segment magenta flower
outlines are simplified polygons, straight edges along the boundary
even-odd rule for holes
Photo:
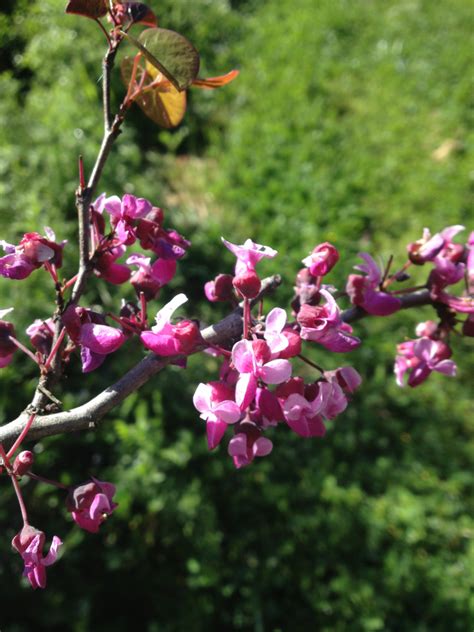
[[[447,344],[439,340],[434,340],[424,337],[416,340],[412,340],[402,343],[397,346],[397,350],[399,354],[396,358],[394,372],[395,370],[396,379],[398,386],[404,386],[404,379],[405,373],[410,372],[407,384],[411,387],[415,387],[419,385],[428,378],[432,371],[436,371],[452,377],[456,375],[456,366],[454,362],[448,359],[452,356],[452,351]]]
[[[51,349],[54,333],[54,323],[52,318],[45,320],[36,319],[26,330],[26,333],[29,337],[32,344],[38,352],[46,356],[48,355]]]
[[[240,375],[236,385],[236,401],[242,410],[246,409],[254,400],[259,378],[266,384],[281,384],[290,378],[292,370],[291,364],[288,360],[280,359],[272,360],[271,349],[265,341],[259,340],[254,341],[242,340],[235,344],[232,350],[232,363]]]
[[[94,271],[96,275],[110,283],[117,285],[121,284],[127,281],[131,275],[131,271],[126,265],[116,263],[116,260],[125,254],[127,248],[122,244],[116,245],[112,247],[108,243],[104,243],[102,252],[99,247],[99,254],[95,257]]]
[[[277,251],[269,247],[255,243],[250,239],[248,239],[241,245],[232,244],[223,238],[221,238],[224,244],[237,258],[235,269],[235,274],[239,275],[249,270],[254,270],[257,263],[263,258],[273,258],[278,254]]]
[[[134,243],[136,239],[135,225],[137,220],[145,217],[152,209],[152,205],[147,199],[139,198],[129,194],[125,194],[121,201],[118,196],[113,196],[106,198],[104,193],[94,202],[94,209],[99,213],[107,212],[111,217],[111,224],[114,229],[120,244],[130,245]]]
[[[233,458],[234,466],[239,469],[248,465],[253,461],[255,457],[264,457],[271,453],[273,446],[271,440],[262,436],[261,432],[256,425],[251,422],[244,422],[239,425],[238,431],[230,441],[228,447],[228,454]]]
[[[16,246],[8,243],[4,241],[0,241],[0,245],[7,254],[0,258],[0,275],[10,279],[19,280],[25,279],[36,269],[47,263],[53,265],[57,268],[61,267],[62,263],[62,254],[65,243],[65,241],[59,244],[55,242],[55,234],[50,228],[46,227],[45,230],[47,236],[44,237],[37,233],[25,233],[20,243]]]
[[[316,277],[324,276],[329,273],[339,260],[339,254],[336,248],[327,241],[316,246],[310,255],[304,259],[302,261],[312,275]]]
[[[453,244],[452,239],[458,232],[464,230],[464,226],[460,225],[454,225],[446,228],[442,231],[432,236],[428,228],[424,229],[422,238],[415,242],[411,243],[407,246],[410,262],[421,265],[428,261],[433,261],[438,254],[445,250],[444,254],[451,253],[450,259],[454,253],[455,259],[462,252],[463,248],[457,244]]]
[[[115,493],[115,486],[108,482],[103,482],[91,477],[91,481],[74,487],[70,488],[68,496],[66,500],[67,509],[71,512],[73,519],[81,528],[92,533],[98,532],[100,526],[115,509],[118,505],[112,501]]]
[[[160,289],[170,281],[175,275],[177,266],[176,260],[168,259],[159,259],[150,265],[151,259],[141,254],[132,254],[126,261],[127,265],[135,265],[139,269],[130,277],[130,282],[133,286],[138,296],[143,292],[147,301],[155,299]]]
[[[62,321],[66,329],[69,336],[73,342],[81,347],[82,372],[87,373],[93,371],[104,362],[106,356],[115,351],[125,342],[126,336],[121,330],[105,325],[105,320],[104,316],[91,310],[71,305],[65,311],[62,315]]]
[[[156,320],[156,324],[151,330],[142,332],[140,337],[146,348],[161,356],[171,356],[181,354],[189,354],[200,340],[200,334],[199,329],[196,323],[187,320],[179,322],[176,326],[170,323],[173,313],[189,299],[182,293],[176,296],[157,313]]]
[[[434,260],[435,266],[430,275],[428,283],[432,294],[436,295],[448,285],[454,285],[464,277],[466,267],[464,263],[456,263],[446,258],[438,256]]]
[[[285,420],[292,430],[303,437],[324,436],[326,429],[324,423],[324,419],[333,419],[346,409],[348,402],[338,379],[328,374],[329,381],[321,380],[311,384],[304,385],[302,380],[296,380],[278,389],[277,394],[282,404]],[[351,375],[348,381],[353,381],[355,376]]]
[[[25,525],[19,533],[13,538],[12,543],[13,548],[19,552],[23,559],[24,563],[24,567],[23,576],[27,577],[33,589],[46,587],[46,572],[45,568],[55,563],[59,549],[63,542],[56,536],[53,537],[50,549],[45,558],[43,555],[43,549],[45,541],[45,534],[29,525]]]
[[[321,289],[320,293],[326,300],[325,306],[312,306],[307,304],[303,304],[297,316],[297,322],[301,325],[301,330],[300,334],[302,339],[316,342],[320,344],[331,351],[338,352],[348,352],[359,346],[361,342],[360,339],[352,335],[352,328],[348,324],[343,322],[340,316],[340,310],[332,294],[325,289]]]
[[[344,366],[332,371],[326,371],[324,374],[325,379],[331,382],[336,382],[341,387],[344,392],[353,393],[360,386],[362,379],[357,370],[350,366]]]
[[[282,406],[285,420],[289,427],[297,434],[305,438],[317,436],[322,437],[326,431],[321,413],[323,406],[323,391],[321,390],[318,397],[312,400],[308,400],[301,391],[292,393],[283,401]]]
[[[363,308],[368,313],[372,315],[383,316],[392,314],[400,309],[401,303],[399,299],[388,293],[378,290],[382,280],[382,272],[373,259],[368,253],[359,253],[359,257],[365,260],[365,264],[355,266],[355,268],[367,274],[366,276],[351,274],[348,278],[346,290],[353,304]]]
[[[233,424],[240,420],[241,414],[240,408],[233,399],[233,390],[221,382],[212,382],[208,384],[199,383],[193,397],[193,402],[196,409],[201,413],[200,417],[206,421],[206,430],[209,450],[214,449],[220,442],[229,424]]]

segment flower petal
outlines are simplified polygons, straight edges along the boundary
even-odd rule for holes
[[[287,381],[291,377],[292,369],[291,363],[287,360],[281,359],[272,360],[263,366],[260,370],[260,376],[266,384],[279,384]]]
[[[115,351],[125,342],[126,338],[121,330],[105,325],[90,323],[85,323],[81,328],[79,339],[79,343],[84,346],[89,348],[93,352],[101,354],[108,354]]]

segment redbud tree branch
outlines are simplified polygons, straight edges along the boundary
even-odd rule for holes
[[[71,410],[47,415],[36,416],[26,439],[37,440],[44,437],[97,427],[100,420],[111,410],[147,382],[170,363],[177,360],[179,356],[163,358],[150,353],[116,382],[86,403]],[[243,330],[243,309],[239,307],[221,321],[202,330],[201,334],[206,343],[222,346],[240,338]],[[26,411],[16,419],[0,428],[0,443],[8,445],[18,437],[31,415]],[[400,296],[401,308],[405,309],[432,304],[428,289],[424,289]],[[277,287],[282,280],[277,275],[263,280],[261,292],[254,303]],[[341,314],[344,322],[353,322],[369,315],[361,308],[350,308]]]
[[[79,264],[77,277],[70,298],[70,303],[78,303],[86,287],[87,278],[91,274],[89,255],[89,238],[90,230],[89,209],[99,181],[114,142],[120,133],[120,128],[124,119],[125,112],[122,107],[111,123],[110,96],[110,87],[111,73],[120,41],[114,42],[109,41],[109,46],[103,60],[102,69],[103,73],[102,80],[104,123],[104,130],[102,142],[91,174],[85,188],[81,182],[76,192],[76,205],[78,216],[79,238]],[[48,403],[49,399],[45,393],[52,389],[61,377],[61,370],[60,353],[58,352],[52,362],[50,371],[39,378],[39,383],[31,404],[35,408],[41,409]],[[62,325],[60,319],[61,306],[57,300],[58,308],[55,315],[56,322],[53,340],[53,347],[61,333]],[[59,292],[60,297],[62,302],[62,294]]]

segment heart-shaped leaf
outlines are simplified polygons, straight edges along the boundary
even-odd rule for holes
[[[186,110],[186,92],[177,90],[170,82],[163,78],[163,82],[148,90],[145,89],[135,100],[135,101],[149,118],[162,127],[169,129],[177,126],[183,118]],[[130,83],[133,65],[133,58],[126,57],[122,60],[121,67],[121,72],[122,78],[126,86]],[[137,70],[136,80],[139,82],[143,77],[143,73],[146,73],[146,77],[145,86],[153,82],[158,75],[158,72],[152,65],[150,73],[141,66]]]
[[[105,16],[107,12],[107,0],[69,0],[69,1],[66,7],[66,13],[82,15],[92,19],[96,19]]]
[[[192,44],[180,34],[166,29],[152,28],[142,32],[139,38],[139,48],[150,63],[166,76],[178,90],[183,90],[190,86],[197,76],[199,68],[199,54]]]

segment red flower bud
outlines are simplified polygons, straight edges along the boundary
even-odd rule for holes
[[[28,472],[31,468],[33,464],[34,460],[34,454],[30,451],[22,451],[16,456],[13,466],[13,473],[19,476],[22,476]]]
[[[261,282],[257,274],[254,270],[246,270],[234,278],[232,283],[235,289],[245,298],[251,299],[257,296],[261,287]]]
[[[201,340],[201,336],[199,328],[196,322],[187,320],[183,320],[173,327],[173,336],[177,339],[178,343],[179,353],[189,354],[193,351],[197,343]]]

